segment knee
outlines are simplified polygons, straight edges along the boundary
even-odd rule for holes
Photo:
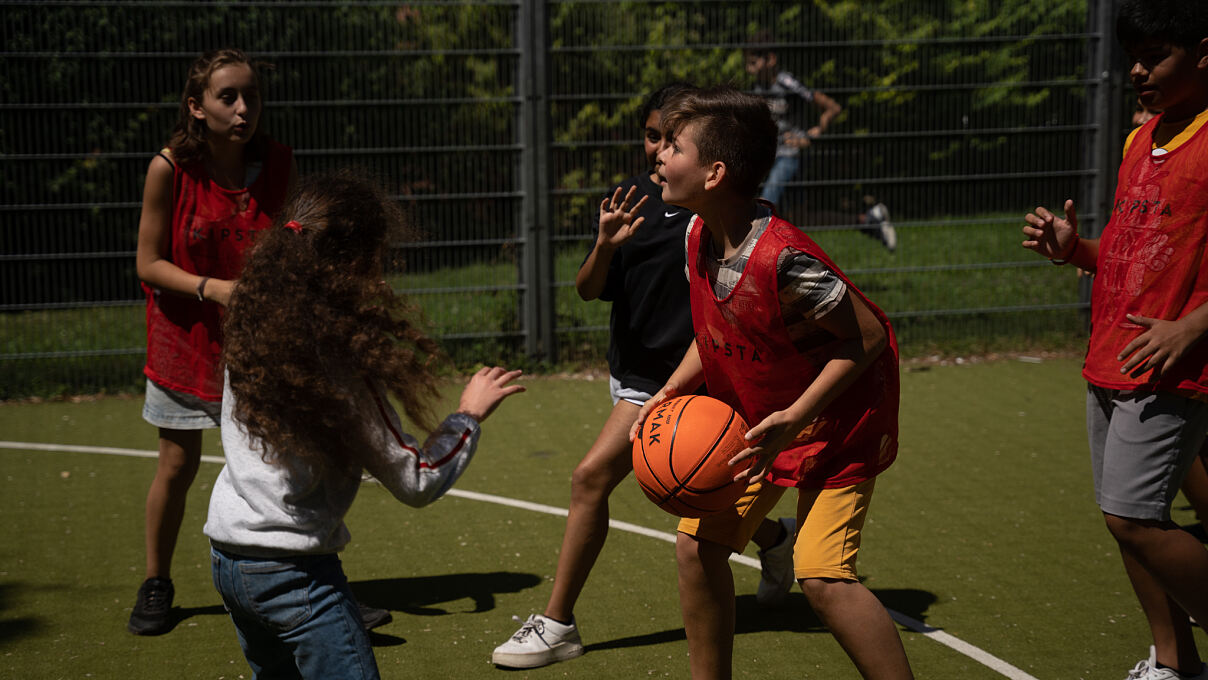
[[[1133,519],[1105,513],[1104,518],[1106,526],[1119,545],[1126,549],[1135,548],[1143,543],[1151,530],[1158,524],[1152,521]]]
[[[572,497],[580,501],[598,502],[606,498],[616,484],[609,470],[588,460],[583,460],[574,470],[571,477]]]
[[[677,533],[676,547],[676,556],[677,564],[681,572],[687,567],[699,564],[701,560],[700,548],[701,544],[697,538],[683,533]]]
[[[703,540],[682,532],[677,534],[676,549],[677,565],[680,575],[713,573],[720,569],[728,569],[728,561],[733,551],[729,547],[707,540]]]
[[[838,579],[822,578],[806,578],[798,580],[803,592],[812,608],[821,613],[826,610],[829,604],[834,598],[840,589],[844,587],[847,582]]]
[[[824,602],[827,589],[831,582],[829,580],[817,578],[806,578],[800,580],[801,589],[812,606],[816,602]]]
[[[200,463],[200,456],[194,456],[179,452],[166,453],[161,451],[157,468],[157,476],[170,484],[187,486],[191,484],[199,471]]]
[[[712,558],[716,544],[706,541],[702,541],[696,537],[683,533],[677,533],[676,550],[677,565],[681,575],[687,573],[695,573],[704,569],[704,565]]]

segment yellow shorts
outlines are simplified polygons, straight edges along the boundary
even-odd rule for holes
[[[798,489],[797,514],[798,531],[794,546],[794,568],[796,578],[826,578],[844,580],[857,580],[855,565],[863,528],[876,478],[851,486],[833,489]],[[733,507],[720,513],[699,519],[683,518],[678,525],[679,532],[726,546],[739,553],[743,551],[763,519],[776,506],[786,489],[770,484],[759,483],[750,485]]]

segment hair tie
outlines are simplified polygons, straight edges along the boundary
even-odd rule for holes
[[[298,222],[294,220],[290,220],[284,224],[284,228],[288,229],[296,233],[301,233],[302,229],[302,225]]]

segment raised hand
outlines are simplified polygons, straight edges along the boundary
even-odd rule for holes
[[[1047,258],[1055,260],[1066,260],[1072,255],[1077,243],[1077,218],[1073,200],[1067,199],[1064,204],[1065,219],[1061,219],[1042,206],[1025,216],[1025,225],[1022,230],[1027,239],[1022,242],[1023,246]]]
[[[612,196],[604,199],[600,205],[598,244],[613,248],[618,247],[632,236],[642,224],[645,218],[637,216],[649,197],[645,195],[634,204],[634,197],[638,188],[634,185],[622,198],[619,186]]]
[[[511,395],[525,390],[524,386],[508,384],[521,374],[520,370],[509,370],[496,366],[482,368],[472,377],[461,395],[458,411],[470,416],[480,423],[487,418],[504,399]]]

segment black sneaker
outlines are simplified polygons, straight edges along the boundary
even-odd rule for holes
[[[172,627],[171,612],[174,595],[174,587],[170,579],[150,578],[143,582],[139,589],[136,602],[128,623],[128,630],[135,635],[159,635],[170,631]]]
[[[358,603],[358,607],[362,621],[364,629],[368,631],[391,622],[392,620],[392,615],[389,610],[371,607]]]

